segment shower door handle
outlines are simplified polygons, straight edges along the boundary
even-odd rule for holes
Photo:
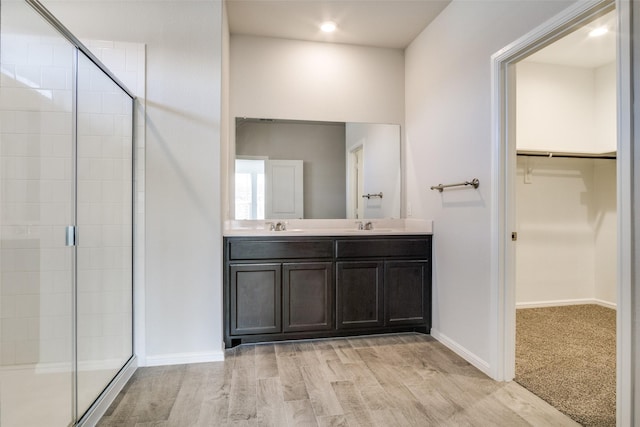
[[[65,227],[65,242],[66,246],[76,246],[76,227],[72,225]]]

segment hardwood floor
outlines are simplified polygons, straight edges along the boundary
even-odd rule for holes
[[[573,421],[517,384],[495,382],[429,336],[418,334],[400,334],[369,337],[245,345],[226,351],[224,362],[144,368],[138,369],[97,426],[180,426],[350,426],[578,426]]]

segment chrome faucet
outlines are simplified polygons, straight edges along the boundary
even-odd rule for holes
[[[278,223],[271,222],[267,222],[264,224],[269,226],[269,231],[286,231],[287,222],[285,221],[283,222],[276,222]]]
[[[363,223],[363,221],[356,221],[357,229],[358,230],[373,230],[374,228],[374,224],[370,221]]]

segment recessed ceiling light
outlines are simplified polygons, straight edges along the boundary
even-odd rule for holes
[[[324,32],[330,33],[336,30],[336,24],[333,22],[327,21],[322,24],[320,28]]]
[[[589,36],[592,37],[596,37],[601,36],[607,33],[608,32],[608,28],[604,26],[603,27],[599,27],[594,29],[589,32]]]

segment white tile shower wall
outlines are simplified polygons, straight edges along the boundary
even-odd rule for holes
[[[69,360],[71,345],[71,303],[68,249],[59,247],[59,238],[49,224],[64,225],[70,223],[68,207],[71,196],[71,114],[71,49],[59,40],[2,35],[2,93],[0,97],[0,169],[2,184],[0,190],[2,234],[0,292],[2,327],[0,331],[1,348],[0,361],[1,365],[62,362]],[[132,329],[132,322],[114,314],[123,275],[131,272],[101,270],[97,267],[117,265],[131,255],[130,248],[120,251],[112,248],[124,239],[122,228],[129,220],[119,216],[115,205],[103,206],[89,203],[79,207],[79,215],[108,224],[99,232],[110,249],[91,252],[87,270],[79,264],[78,280],[88,284],[90,306],[100,309],[88,321],[79,323],[79,335],[92,338],[91,348],[104,354],[82,354],[83,359],[111,357],[108,348],[119,354],[121,345],[116,337]],[[135,240],[136,283],[144,283],[144,112],[145,46],[138,43],[88,42],[88,46],[138,97],[136,108],[136,185]],[[110,157],[100,163],[97,159],[81,164],[78,172],[82,180],[97,179],[99,173],[109,180],[130,169],[130,160],[118,160],[112,147],[119,144],[102,144],[101,139],[108,135],[104,120],[91,116],[91,124],[102,130],[92,139],[85,138],[86,149],[96,155],[103,154],[103,146]],[[116,113],[123,103],[111,93],[101,99],[95,96],[87,106],[89,113]],[[98,186],[87,181],[89,195],[102,194],[112,201],[119,189],[112,181]],[[106,304],[95,307],[95,292],[101,291]],[[89,230],[82,238],[89,238],[97,230]],[[123,127],[121,120],[113,125]]]
[[[91,366],[96,362],[113,360],[117,361],[131,353],[130,342],[123,338],[131,332],[131,293],[128,287],[131,282],[131,270],[126,267],[131,255],[130,216],[122,214],[123,208],[132,200],[130,167],[132,160],[127,150],[123,150],[121,139],[130,137],[132,129],[129,119],[127,98],[119,96],[112,83],[102,77],[100,73],[86,69],[84,74],[80,70],[79,91],[84,102],[79,105],[80,112],[79,121],[84,124],[78,130],[80,141],[78,171],[79,184],[78,195],[80,246],[78,265],[79,282],[79,303],[78,324],[83,326],[79,330],[78,357],[81,365]],[[88,47],[129,89],[140,96],[139,102],[145,99],[139,88],[144,80],[144,45],[104,42],[89,42]],[[143,146],[139,131],[142,120],[136,116],[136,158]],[[141,191],[139,179],[136,175],[136,192]],[[136,253],[136,274],[140,270],[139,259]],[[145,229],[136,221],[136,238],[140,229]]]
[[[98,179],[103,179],[102,185],[88,193],[87,203],[79,203],[92,223],[83,233],[85,244],[94,245],[99,241],[108,248],[105,252],[97,251],[92,253],[88,268],[79,267],[79,273],[95,276],[85,279],[101,289],[87,289],[84,295],[89,304],[85,311],[86,326],[79,332],[85,345],[79,348],[79,358],[84,362],[121,357],[126,350],[120,337],[132,328],[131,316],[120,316],[117,311],[123,308],[121,298],[127,297],[120,288],[132,272],[125,269],[105,269],[100,267],[122,264],[123,259],[131,259],[131,247],[121,252],[114,249],[126,239],[131,218],[123,218],[117,205],[121,200],[118,195],[128,194],[122,185],[128,186],[131,160],[122,158],[118,142],[108,131],[113,124],[103,116],[110,115],[114,118],[113,128],[122,135],[131,134],[122,128],[124,117],[116,115],[123,109],[123,98],[108,92],[89,100],[93,102],[81,111],[90,118],[88,127],[83,128],[83,138],[88,144],[83,150],[90,162],[83,162],[78,171],[80,181],[88,185]],[[135,250],[134,257],[135,291],[137,296],[144,287],[144,198],[145,146],[144,142],[145,72],[145,48],[144,44],[104,41],[85,41],[86,45],[128,89],[137,96],[134,113],[135,117],[135,195],[134,232]],[[83,81],[84,88],[108,89],[95,73],[88,81]],[[136,300],[136,316],[144,316],[144,311],[139,296]],[[98,205],[97,194],[101,195],[102,204]],[[110,178],[124,179],[119,183]],[[136,326],[144,322],[137,319]]]
[[[0,336],[1,344],[0,365],[69,362],[71,353],[71,296],[70,251],[63,245],[61,227],[71,222],[71,118],[71,81],[72,49],[65,41],[55,38],[3,34],[1,50],[2,73],[0,99],[1,122],[0,133],[0,246],[1,268],[0,281],[1,323]]]

